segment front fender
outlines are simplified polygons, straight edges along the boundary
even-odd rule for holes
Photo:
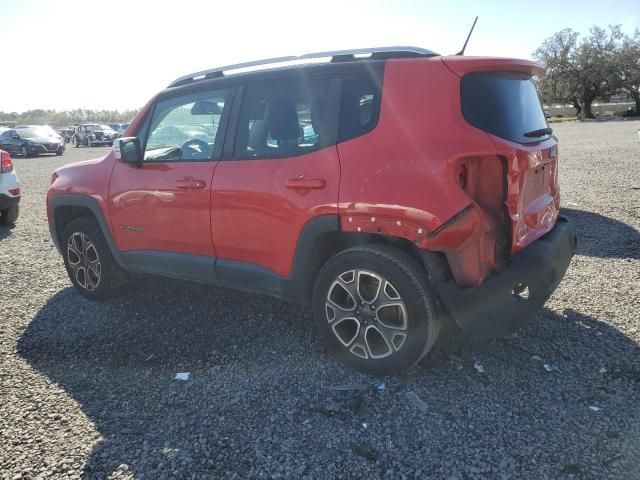
[[[62,252],[61,247],[61,234],[62,234],[59,216],[62,208],[69,207],[75,207],[89,210],[95,218],[115,261],[121,268],[126,269],[126,265],[115,243],[111,230],[100,205],[96,199],[90,196],[81,194],[58,194],[50,196],[48,200],[48,206],[49,228],[51,237],[58,251]]]

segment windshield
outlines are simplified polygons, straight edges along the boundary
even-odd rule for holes
[[[33,127],[16,128],[16,131],[21,138],[41,138],[45,137],[58,136],[50,127],[38,126]]]
[[[472,125],[494,135],[519,143],[529,143],[549,139],[550,133],[541,134],[540,130],[549,128],[534,84],[530,75],[507,72],[476,72],[464,76],[461,83],[462,111],[465,118]],[[537,132],[533,136],[530,132]]]

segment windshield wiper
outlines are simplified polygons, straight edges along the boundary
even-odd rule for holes
[[[544,128],[533,130],[524,134],[525,137],[539,137],[552,134],[553,130],[549,127],[545,127],[547,128]]]

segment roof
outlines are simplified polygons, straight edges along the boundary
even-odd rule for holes
[[[404,46],[394,46],[392,47],[382,47],[310,53],[298,56],[289,56],[258,60],[236,64],[223,66],[197,72],[180,77],[171,83],[168,88],[179,86],[202,80],[221,77],[227,72],[235,70],[252,69],[256,67],[263,67],[268,68],[273,65],[296,62],[305,63],[317,63],[324,59],[329,59],[333,63],[354,61],[365,59],[381,59],[415,57],[430,57],[439,55],[432,51],[418,47]]]

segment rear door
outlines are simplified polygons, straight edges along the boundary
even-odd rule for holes
[[[269,270],[281,276],[289,276],[298,239],[306,222],[317,215],[337,213],[340,170],[336,144],[340,80],[336,78],[305,78],[303,73],[298,80],[283,80],[279,82],[254,84],[243,87],[241,102],[234,102],[235,130],[225,144],[224,158],[217,165],[213,179],[212,236],[218,259],[215,267],[221,281],[234,269],[249,265]]]
[[[137,133],[144,147],[144,161],[141,168],[121,162],[116,162],[111,179],[109,193],[109,203],[112,226],[120,250],[126,252],[141,250],[211,257],[215,256],[211,238],[210,214],[211,204],[211,183],[214,169],[220,155],[225,121],[231,90],[225,89],[188,94],[160,101],[154,106],[152,114]]]
[[[508,192],[506,202],[512,225],[512,252],[520,250],[552,229],[556,221],[559,210],[559,193],[557,181],[557,141],[547,123],[543,109],[530,74],[518,72],[491,71],[470,73],[463,76],[461,83],[462,109],[465,119],[474,126],[490,134],[494,140],[498,154],[506,159]]]

